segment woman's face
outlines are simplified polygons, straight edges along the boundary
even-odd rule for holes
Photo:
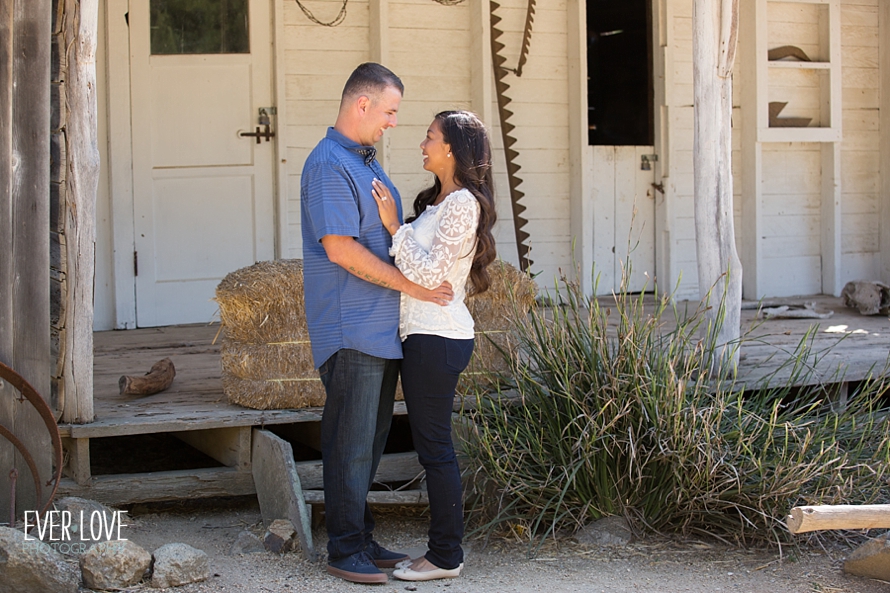
[[[442,179],[442,174],[453,173],[454,165],[454,160],[450,155],[450,145],[445,142],[438,120],[433,120],[428,130],[425,138],[420,145],[423,156],[423,168],[434,173]]]

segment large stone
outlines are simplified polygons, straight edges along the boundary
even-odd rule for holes
[[[208,579],[210,575],[208,557],[206,553],[183,543],[172,543],[161,546],[154,553],[154,563],[151,581],[152,587],[163,588],[178,586],[201,581]]]
[[[260,553],[265,552],[264,543],[254,534],[247,530],[243,530],[237,536],[230,550],[230,555],[242,555]]]
[[[65,547],[56,547],[57,551],[67,555],[79,556],[94,544],[105,541],[116,541],[118,534],[116,522],[122,519],[127,526],[133,525],[133,520],[119,511],[96,501],[75,497],[65,497],[54,502],[54,510],[70,513],[72,541],[72,545]],[[95,517],[97,525],[102,525],[97,529],[91,529],[91,523]],[[120,530],[120,537],[126,540],[125,530]],[[31,535],[35,535],[36,530],[32,530]],[[111,526],[109,536],[109,529],[102,529]]]
[[[100,590],[112,590],[125,588],[140,582],[151,564],[151,555],[143,548],[129,540],[118,540],[97,543],[80,557],[80,564],[84,584],[91,589]]]
[[[78,593],[80,578],[76,568],[64,560],[63,556],[53,550],[49,545],[31,538],[26,541],[24,532],[6,527],[0,527],[0,591],[54,593]]]
[[[625,546],[633,541],[633,534],[626,520],[620,516],[608,516],[600,519],[583,527],[575,536],[578,542],[591,545],[606,546]]]
[[[865,543],[851,553],[844,563],[844,571],[850,574],[877,579],[890,582],[890,543],[887,533],[880,536]]]

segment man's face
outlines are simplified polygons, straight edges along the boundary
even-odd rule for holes
[[[386,87],[382,92],[372,97],[362,97],[359,102],[362,113],[361,127],[359,140],[362,145],[370,146],[378,142],[382,137],[385,130],[397,126],[397,113],[403,96],[396,87]]]

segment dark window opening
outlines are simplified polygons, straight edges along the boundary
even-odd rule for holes
[[[249,53],[248,10],[248,0],[150,0],[151,51],[152,55],[191,54],[220,54]]]
[[[588,113],[589,141],[590,145],[645,146],[654,144],[654,132],[651,15],[650,0],[587,0]]]

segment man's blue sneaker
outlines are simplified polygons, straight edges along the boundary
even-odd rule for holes
[[[370,556],[378,568],[393,568],[399,563],[406,560],[410,560],[410,556],[403,553],[390,551],[382,547],[376,542],[372,540],[365,548],[365,552]]]
[[[329,562],[327,566],[327,572],[335,576],[351,582],[367,584],[386,583],[388,579],[387,575],[379,570],[373,559],[365,550],[354,554],[348,557]]]

